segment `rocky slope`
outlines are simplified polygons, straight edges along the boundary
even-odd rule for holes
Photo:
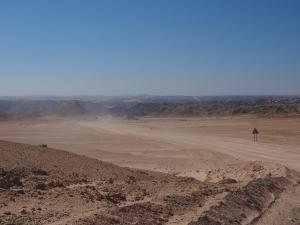
[[[8,142],[0,141],[0,224],[28,225],[43,224],[75,224],[79,225],[134,224],[138,225],[181,224],[197,225],[212,224],[217,225],[228,224],[255,224],[280,197],[282,193],[298,185],[299,181],[297,174],[285,168],[282,172],[276,174],[264,173],[264,165],[254,162],[256,170],[251,169],[253,176],[239,179],[228,178],[223,173],[221,178],[216,175],[217,171],[213,172],[211,181],[202,182],[189,177],[178,177],[166,174],[118,167],[108,163],[58,150]],[[259,172],[258,178],[254,175]]]

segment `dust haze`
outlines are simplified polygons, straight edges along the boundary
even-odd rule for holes
[[[61,99],[0,99],[0,151],[1,155],[0,166],[0,224],[170,224],[266,224],[299,224],[300,220],[300,162],[300,100],[298,96],[218,97],[174,97],[129,96],[125,97]],[[254,142],[252,132],[253,127],[259,130],[258,141]]]

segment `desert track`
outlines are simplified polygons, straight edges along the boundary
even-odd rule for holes
[[[0,122],[0,139],[36,145],[44,143],[51,147],[64,150],[114,163],[121,166],[151,170],[194,177],[201,180],[205,180],[207,171],[216,168],[246,160],[256,160],[280,163],[300,171],[300,118],[276,118],[272,119],[262,118],[221,118],[217,119],[185,118],[147,118],[136,120],[115,119],[110,117],[101,117],[96,120],[46,118],[31,120]],[[253,126],[257,126],[261,132],[258,143],[253,143],[250,131]]]
[[[231,224],[232,219],[240,222],[236,224],[249,224],[255,221],[260,225],[294,225],[299,224],[299,174],[276,163],[286,165],[299,171],[299,142],[300,128],[298,119],[273,120],[224,118],[220,119],[145,118],[137,120],[126,120],[103,117],[96,120],[90,120],[51,118],[0,122],[0,139],[36,145],[33,146],[0,141],[0,183],[3,189],[0,198],[4,203],[0,211],[0,224],[76,224],[80,225],[103,224],[132,224],[133,220],[140,224],[139,219],[150,221],[146,224],[179,224],[200,225],[208,221],[222,221],[221,224]],[[258,126],[262,133],[259,143],[253,143],[249,134],[249,127]],[[127,167],[153,170],[149,171],[117,167],[110,163],[97,161],[94,158]],[[9,176],[16,176],[23,184],[7,182]],[[51,149],[37,147],[38,144],[47,144]],[[254,198],[255,207],[247,207]],[[156,173],[151,171],[165,172],[169,174]],[[59,151],[51,148],[68,150]],[[92,158],[79,156],[83,154]],[[68,152],[80,154],[75,155]],[[259,160],[254,162],[248,160]]]
[[[203,153],[206,151],[212,151],[225,154],[245,160],[265,160],[280,163],[295,169],[300,170],[300,150],[299,146],[294,146],[294,147],[268,143],[255,143],[249,140],[245,140],[238,138],[220,137],[209,134],[202,134],[200,135],[183,132],[179,130],[166,130],[152,129],[146,126],[137,125],[132,123],[128,123],[121,121],[115,121],[99,120],[96,122],[80,122],[81,125],[95,129],[95,131],[103,131],[120,135],[128,135],[161,143],[171,143],[184,149],[185,148],[197,149],[199,152]]]

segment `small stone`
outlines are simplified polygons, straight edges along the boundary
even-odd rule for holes
[[[46,188],[46,187],[45,183],[40,182],[36,184],[36,189],[41,190],[45,190]]]
[[[24,208],[21,212],[21,214],[24,214],[22,215],[27,214],[27,212]]]

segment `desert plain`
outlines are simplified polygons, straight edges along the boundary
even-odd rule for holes
[[[5,121],[0,122],[0,139],[5,140],[35,145],[46,144],[50,147],[69,151],[80,155],[84,155],[101,160],[111,162],[118,165],[134,168],[153,170],[163,172],[188,174],[192,176],[197,176],[197,179],[205,179],[206,172],[212,168],[245,160],[258,160],[279,163],[293,169],[300,170],[300,117],[271,118],[247,117],[197,118],[176,118],[168,117],[162,118],[148,117],[132,120],[104,116],[91,120],[59,118],[52,117],[29,120]],[[259,131],[258,142],[254,142],[251,131],[256,126]]]
[[[300,224],[300,190],[299,186],[300,156],[300,117],[256,117],[252,116],[230,117],[144,117],[131,119],[117,118],[109,116],[100,116],[92,119],[52,117],[0,121],[0,141],[1,164],[3,168],[1,174],[4,189],[0,193],[2,204],[0,208],[0,224],[87,224],[156,224],[181,225],[224,224],[252,224],[263,225]],[[254,142],[251,131],[255,126],[259,131],[258,142]],[[37,147],[46,144],[47,148]]]

